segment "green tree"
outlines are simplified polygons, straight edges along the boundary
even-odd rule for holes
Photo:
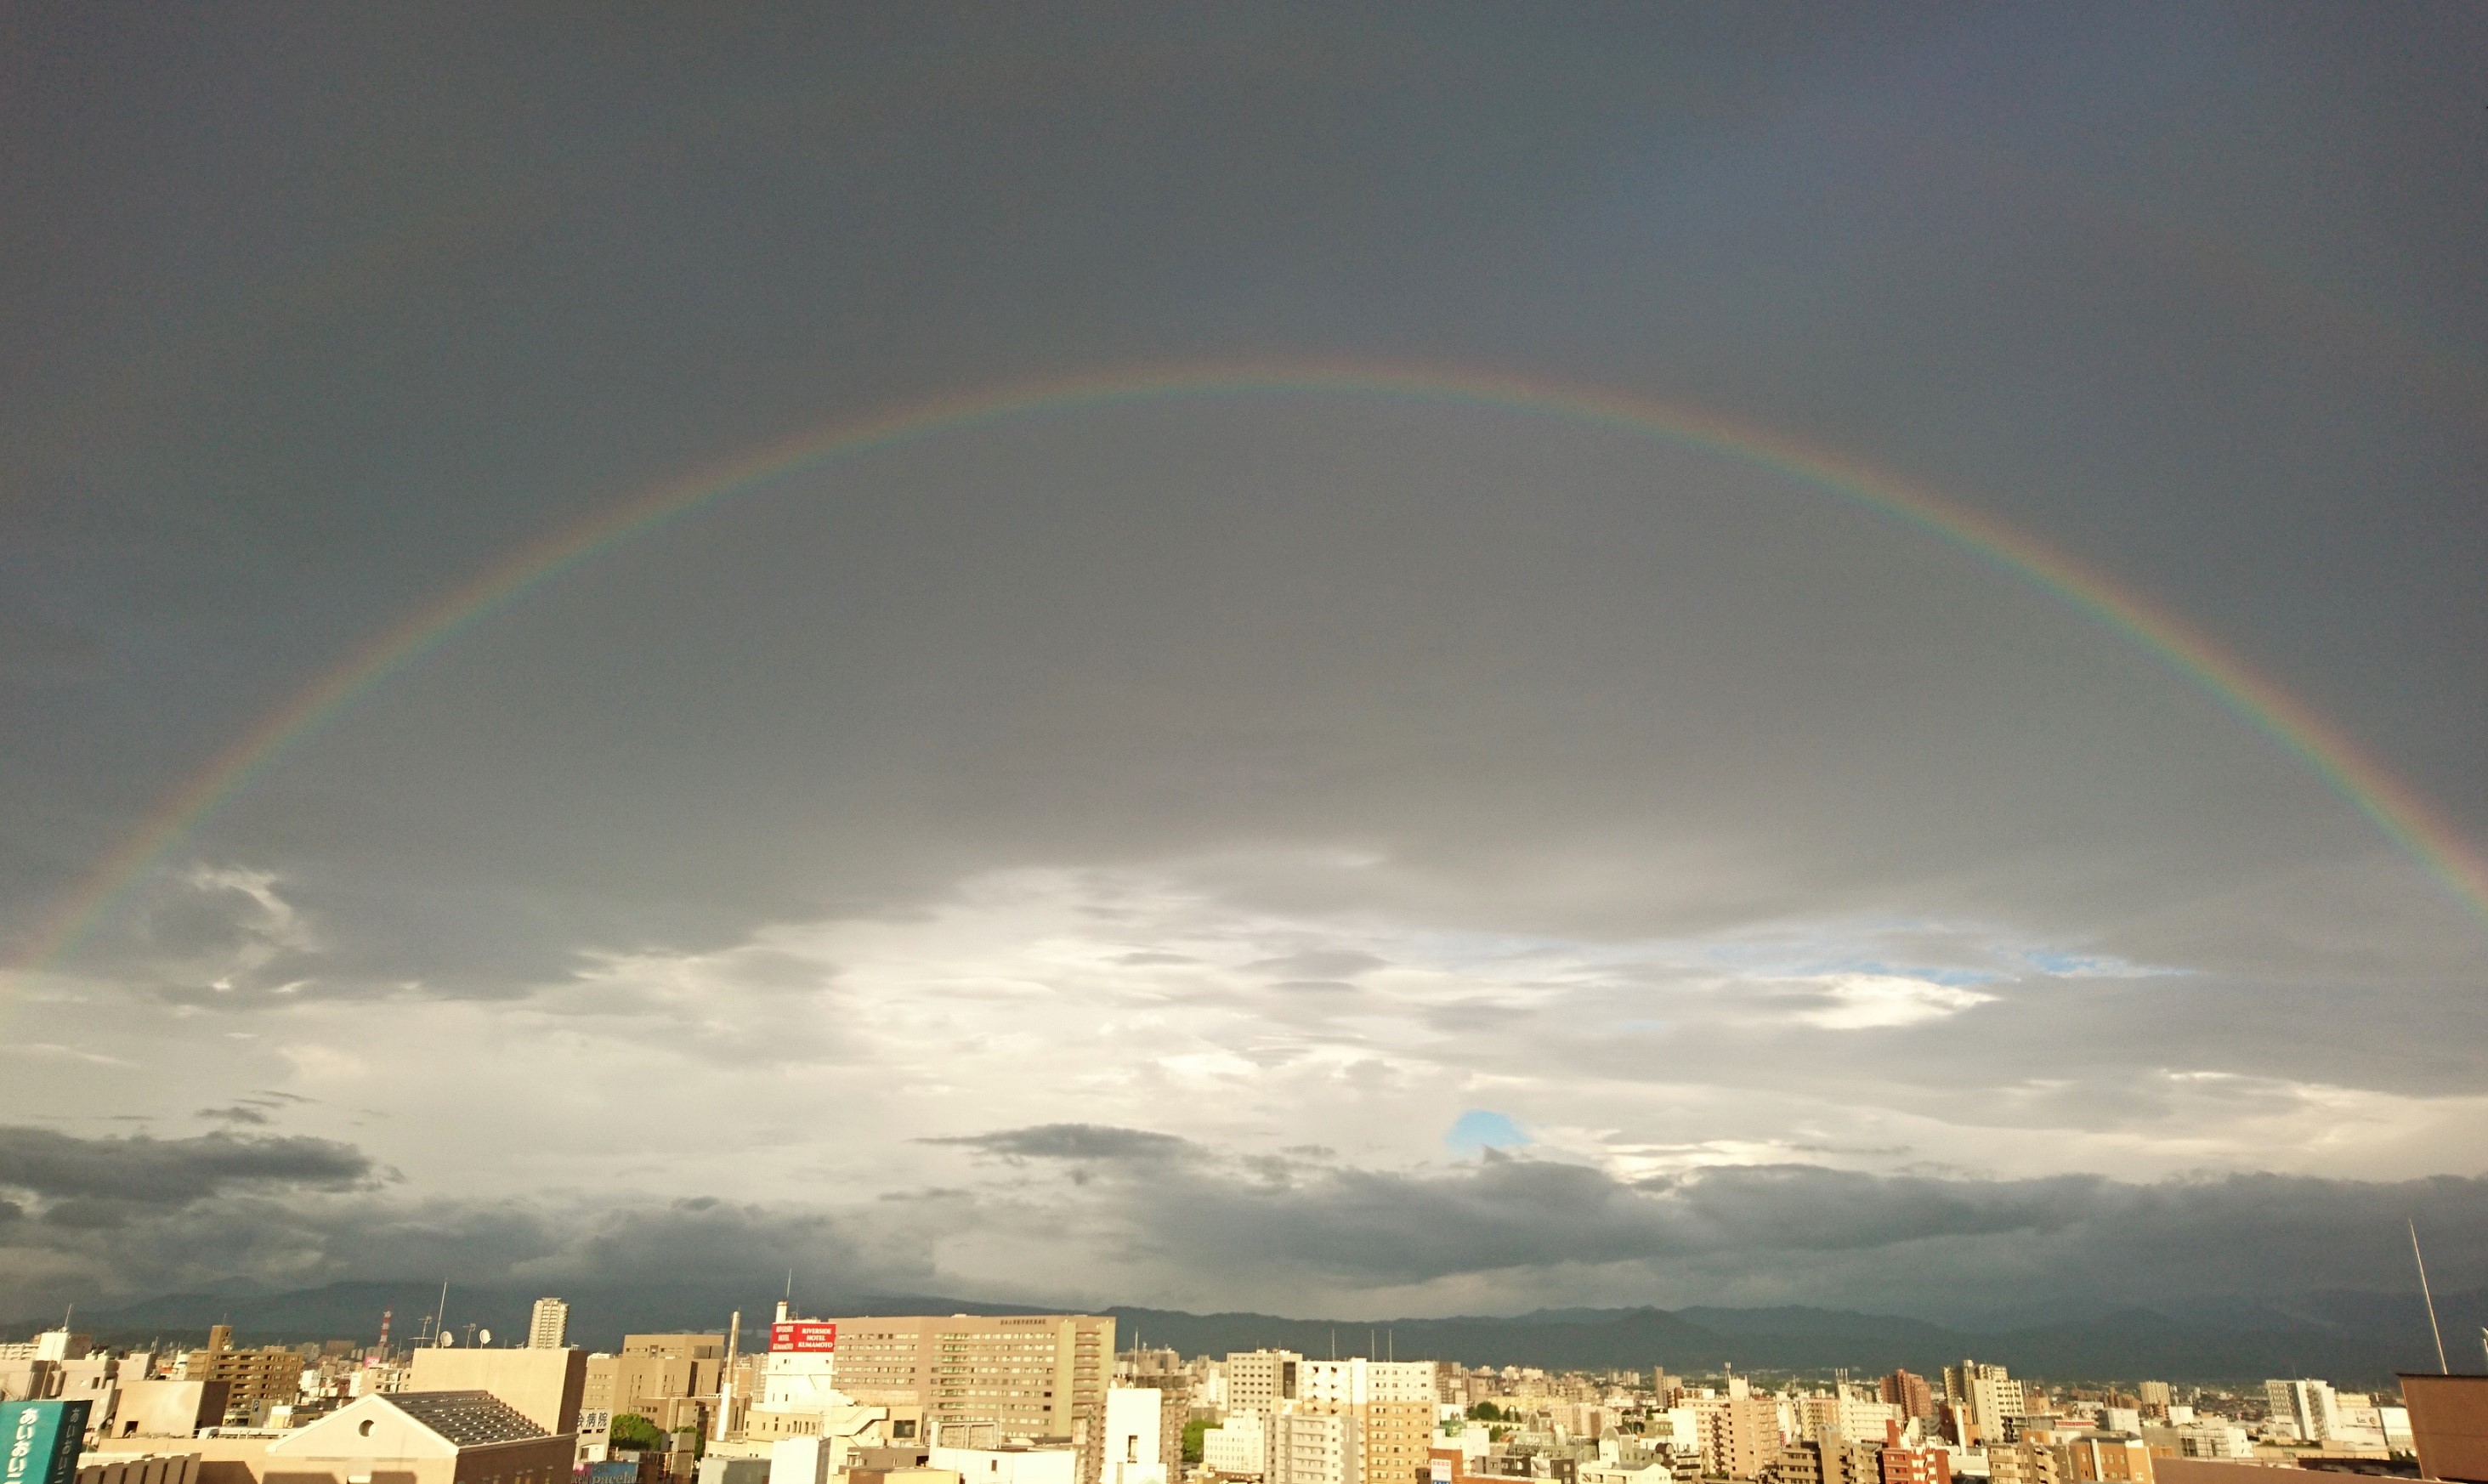
[[[1491,1422],[1502,1420],[1505,1414],[1491,1401],[1479,1401],[1469,1408],[1466,1414],[1471,1419]]]
[[[664,1451],[668,1444],[666,1435],[645,1416],[634,1414],[622,1414],[612,1417],[609,1429],[610,1447],[642,1451]]]
[[[1210,1425],[1206,1419],[1195,1418],[1186,1421],[1181,1443],[1181,1460],[1187,1464],[1197,1464],[1202,1462],[1204,1455],[1204,1436]]]

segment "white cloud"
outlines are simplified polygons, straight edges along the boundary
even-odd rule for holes
[[[1998,996],[1978,991],[1907,976],[1860,973],[1827,976],[1818,981],[1829,1004],[1797,1013],[1796,1020],[1822,1028],[1845,1030],[1902,1027],[1944,1020],[1983,1004],[1993,1002]]]

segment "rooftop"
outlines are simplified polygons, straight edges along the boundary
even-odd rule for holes
[[[483,1389],[423,1392],[400,1392],[387,1397],[390,1402],[422,1424],[460,1447],[531,1440],[549,1436],[540,1425]]]

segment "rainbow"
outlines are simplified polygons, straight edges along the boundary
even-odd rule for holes
[[[1786,436],[1705,411],[1554,382],[1469,371],[1317,363],[1166,367],[1082,377],[933,399],[801,434],[652,490],[518,548],[367,643],[228,745],[152,812],[36,929],[17,972],[52,966],[194,827],[293,744],[376,686],[543,583],[617,546],[792,472],[964,431],[1110,406],[1208,398],[1342,396],[1505,410],[1685,445],[1768,468],[1913,526],[2054,596],[2160,658],[2305,764],[2483,918],[2488,918],[2488,861],[2417,793],[2388,772],[2333,724],[2178,618],[2087,566],[1987,515]]]

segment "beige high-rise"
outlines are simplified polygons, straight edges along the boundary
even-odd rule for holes
[[[1431,1361],[1395,1362],[1356,1358],[1343,1360],[1308,1360],[1297,1362],[1297,1407],[1307,1411],[1343,1414],[1354,1418],[1359,1470],[1364,1484],[1413,1484],[1429,1474],[1429,1455],[1436,1405],[1437,1368]]]
[[[835,1386],[862,1405],[920,1406],[930,1442],[1066,1440],[1080,1448],[1080,1484],[1098,1484],[1103,1458],[1104,1406],[1113,1372],[1116,1322],[1112,1317],[1078,1315],[861,1316],[837,1318]]]
[[[527,1347],[533,1349],[560,1349],[566,1346],[569,1304],[558,1297],[545,1297],[536,1301],[532,1310]]]

